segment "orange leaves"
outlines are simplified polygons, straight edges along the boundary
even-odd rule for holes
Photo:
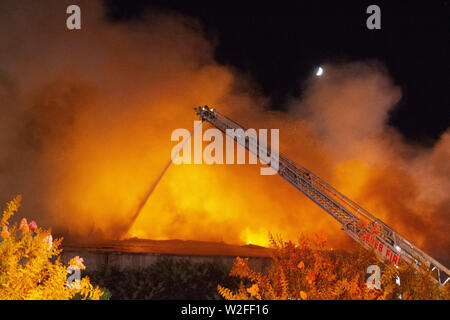
[[[246,289],[249,294],[253,297],[257,299],[261,299],[261,297],[259,293],[259,289],[258,284],[253,284],[251,287]]]
[[[309,270],[307,274],[306,279],[307,280],[309,284],[313,284],[316,281],[317,277],[317,271],[313,270]]]
[[[223,287],[220,285],[217,286],[218,292],[224,299],[229,300],[234,300],[236,299],[235,295],[230,289]]]
[[[8,228],[7,226],[3,226],[2,230],[0,234],[0,235],[3,239],[7,239],[8,238],[10,234],[9,233]]]
[[[302,249],[307,249],[309,246],[309,240],[306,236],[302,235],[298,237],[297,242],[297,248],[301,250]]]
[[[303,300],[307,300],[307,293],[303,291],[300,291],[300,298]]]
[[[36,222],[28,223],[24,217],[17,228],[17,225],[9,226],[9,220],[17,211],[20,206],[20,197],[17,197],[9,203],[1,218],[0,263],[0,300],[18,300],[31,299],[36,300],[47,299],[71,299],[76,293],[87,299],[98,299],[103,293],[98,287],[94,288],[87,277],[81,278],[79,290],[67,287],[67,267],[63,265],[58,256],[61,252],[60,246],[62,239],[53,239],[50,232],[37,227]],[[85,269],[82,258],[76,257],[69,262],[78,269]]]
[[[259,288],[262,290],[270,290],[270,280],[265,276],[258,272],[251,270],[248,264],[248,258],[241,258],[237,257],[235,262],[230,272],[230,276],[237,276],[241,278],[248,278],[253,282],[258,284]]]
[[[6,208],[3,212],[2,217],[0,221],[0,225],[1,227],[6,226],[8,226],[9,222],[9,218],[15,214],[18,210],[20,206],[20,203],[22,199],[22,195],[18,195],[11,201],[7,203],[7,207]]]
[[[244,268],[248,267],[247,262],[248,264],[248,258],[243,258],[237,257],[236,259],[235,266],[237,269]]]
[[[230,297],[244,299],[299,299],[303,300],[330,299],[373,299],[374,294],[366,289],[366,285],[364,281],[365,269],[364,263],[370,263],[367,258],[359,256],[363,253],[350,253],[325,249],[326,234],[322,232],[314,236],[312,240],[304,236],[299,237],[298,245],[291,242],[284,242],[280,239],[275,240],[272,236],[271,241],[274,246],[273,260],[269,269],[262,273],[255,272],[249,268],[246,259],[237,259],[230,274],[249,279],[253,283],[246,289],[242,289],[234,293],[221,290],[221,295],[226,298]]]
[[[261,273],[251,270],[248,265],[246,259],[237,258],[231,273],[242,278],[248,278],[253,283],[246,290],[241,282],[241,288],[235,293],[223,287],[218,292],[226,299],[294,299],[311,300],[328,299],[351,300],[360,299],[370,300],[377,299],[397,299],[401,293],[403,299],[448,299],[450,285],[447,285],[447,292],[443,292],[439,286],[431,283],[431,279],[411,266],[403,270],[404,266],[398,269],[391,265],[384,268],[382,272],[382,290],[369,289],[365,282],[366,271],[368,266],[377,262],[375,254],[360,247],[353,252],[338,251],[325,249],[324,245],[326,238],[323,234],[318,234],[311,240],[303,236],[299,238],[299,244],[295,245],[291,242],[284,242],[280,239],[273,241],[274,249],[273,260],[267,271]],[[395,282],[397,275],[401,278],[402,285],[401,289]],[[372,229],[378,230],[376,224]]]
[[[69,260],[68,265],[76,269],[80,269],[82,270],[86,269],[85,265],[84,264],[84,259],[79,257],[80,256],[76,256]]]
[[[243,277],[247,277],[250,275],[251,271],[249,267],[248,266],[248,258],[243,258],[237,257],[235,262],[230,272],[231,277],[232,276],[237,276],[243,278]]]
[[[259,273],[254,271],[249,268],[247,259],[237,258],[231,271],[230,275],[238,276],[242,278],[248,278],[253,284],[248,288],[239,290],[234,293],[226,291],[221,286],[220,294],[226,298],[237,297],[251,299],[300,299],[304,300],[320,296],[316,291],[315,287],[321,277],[333,280],[337,277],[333,276],[333,271],[336,266],[326,254],[323,248],[326,242],[326,234],[323,232],[316,235],[313,241],[304,236],[299,237],[298,243],[288,242],[284,242],[280,239],[276,239],[270,235],[270,241],[274,247],[273,260],[272,264],[268,271],[264,273]]]
[[[314,235],[314,242],[319,246],[324,246],[327,240],[327,239],[326,235],[324,231],[321,231],[321,232]]]

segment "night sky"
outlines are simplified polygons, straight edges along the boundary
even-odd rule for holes
[[[271,99],[270,108],[285,110],[289,98],[301,96],[302,83],[321,62],[349,62],[357,60],[376,59],[384,63],[396,84],[402,87],[403,97],[390,116],[389,123],[394,126],[412,143],[431,146],[449,125],[450,115],[450,8],[449,1],[319,1],[234,1],[104,0],[107,18],[116,23],[142,18],[153,10],[174,11],[198,19],[202,24],[207,35],[218,40],[215,57],[219,63],[233,66],[253,77],[263,91]],[[366,25],[366,7],[372,3],[381,7],[381,30],[367,30]]]

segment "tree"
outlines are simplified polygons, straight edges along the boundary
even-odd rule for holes
[[[231,276],[237,276],[244,280],[250,280],[250,286],[246,288],[242,282],[239,290],[234,291],[219,285],[217,290],[226,299],[267,299],[271,300],[284,299],[304,300],[308,299],[321,300],[350,300],[363,299],[367,300],[382,299],[449,299],[449,286],[443,289],[440,285],[434,282],[425,271],[416,269],[405,263],[396,268],[392,263],[383,264],[379,262],[374,252],[359,247],[351,252],[326,249],[326,238],[325,233],[315,235],[312,240],[304,236],[300,236],[297,243],[283,241],[270,236],[270,241],[273,248],[272,263],[266,273],[255,272],[248,267],[247,259],[238,258],[230,272]],[[381,289],[369,289],[366,283],[366,270],[369,265],[379,265],[382,271],[381,282]],[[399,286],[396,282],[397,276],[402,280]]]
[[[67,284],[68,269],[60,260],[59,254],[63,251],[59,248],[63,238],[53,239],[50,231],[38,227],[35,221],[29,223],[23,217],[18,228],[16,224],[10,227],[9,220],[19,209],[22,196],[18,196],[7,204],[0,221],[0,300],[13,300],[70,299],[75,297],[83,299],[99,299],[104,293],[98,287],[94,288],[87,277],[75,281],[70,288]],[[84,269],[83,258],[75,257],[69,261],[70,269]]]

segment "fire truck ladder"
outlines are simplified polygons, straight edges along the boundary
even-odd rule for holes
[[[194,109],[201,119],[210,123],[254,154],[259,157],[258,151],[272,160],[278,161],[278,167],[274,166],[270,160],[266,163],[277,169],[279,175],[304,194],[339,222],[346,233],[357,242],[367,249],[374,248],[374,242],[378,242],[376,248],[383,248],[377,256],[382,261],[391,260],[394,254],[398,259],[395,264],[401,259],[411,264],[417,268],[421,267],[431,271],[432,278],[443,286],[450,280],[450,270],[424,252],[383,222],[352,201],[311,172],[295,163],[283,154],[278,153],[278,158],[270,153],[270,148],[266,145],[259,143],[258,138],[237,123],[221,114],[214,109],[205,106]]]

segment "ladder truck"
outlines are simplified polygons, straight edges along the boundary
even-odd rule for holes
[[[261,154],[265,154],[269,160],[266,164],[270,164],[272,168],[278,169],[278,174],[338,221],[347,234],[366,249],[374,250],[381,262],[392,261],[397,268],[401,260],[413,265],[416,269],[423,268],[431,272],[432,278],[443,286],[450,280],[450,270],[417,247],[382,221],[342,194],[310,171],[300,166],[281,153],[276,157],[270,153],[270,146],[259,142],[257,137],[253,135],[240,125],[234,121],[221,114],[214,109],[207,106],[193,108],[202,121],[206,121],[223,132],[258,157],[258,149]],[[273,166],[271,160],[278,161],[278,166]],[[235,133],[240,132],[241,136]]]

